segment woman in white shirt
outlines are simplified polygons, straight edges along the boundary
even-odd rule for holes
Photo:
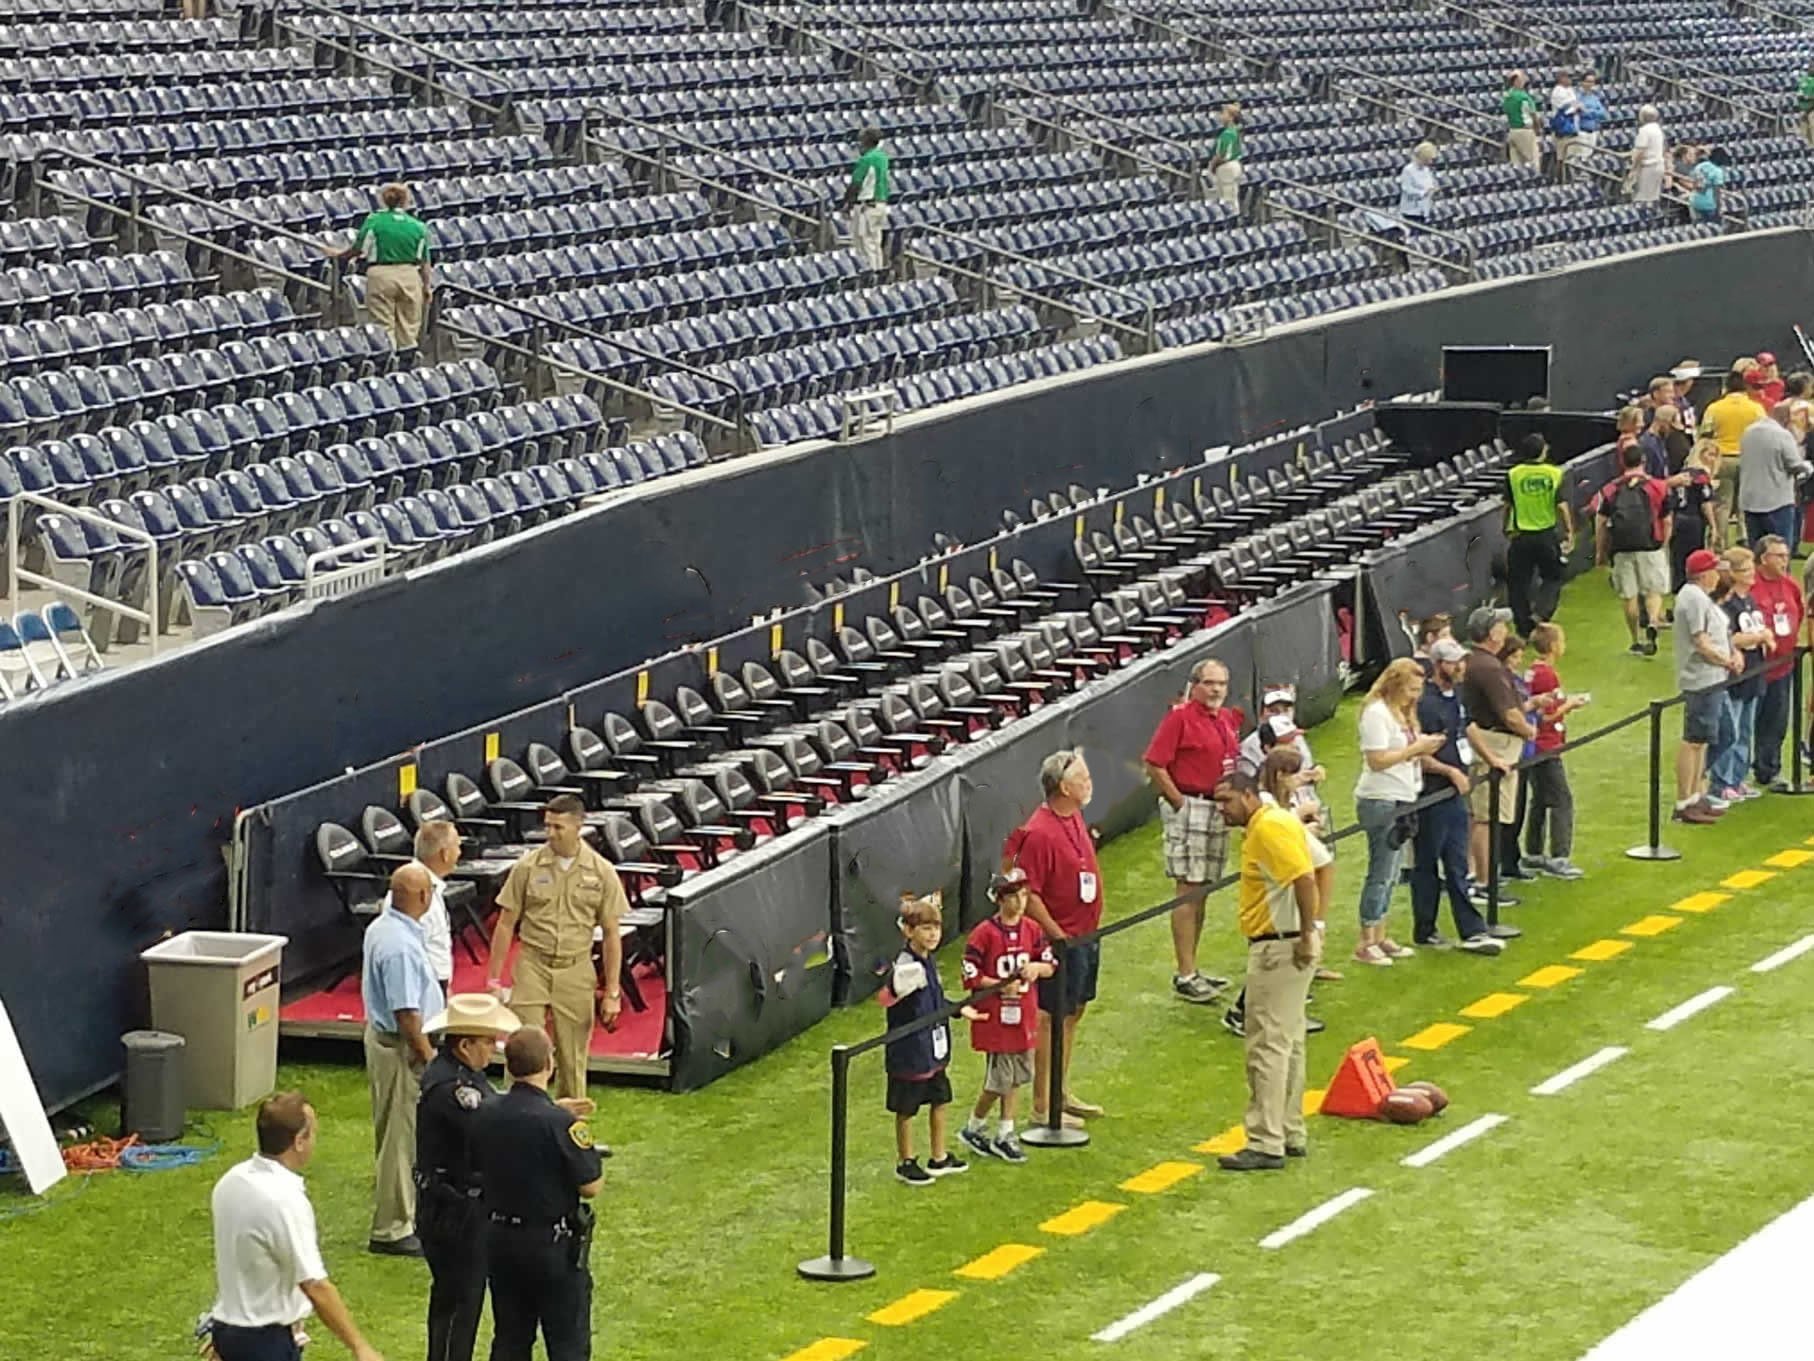
[[[1638,124],[1630,154],[1630,170],[1627,182],[1630,186],[1634,203],[1654,203],[1660,199],[1667,159],[1665,140],[1658,109],[1653,105],[1646,104],[1638,111]]]
[[[1373,684],[1359,718],[1359,744],[1364,762],[1356,787],[1357,818],[1367,837],[1368,864],[1359,902],[1360,938],[1353,957],[1359,962],[1383,967],[1415,951],[1388,939],[1385,922],[1391,896],[1400,876],[1405,836],[1393,828],[1421,795],[1421,759],[1441,748],[1441,736],[1419,736],[1415,705],[1424,683],[1424,672],[1415,660],[1402,658],[1390,662]]]
[[[1433,199],[1437,191],[1437,180],[1431,167],[1437,156],[1437,148],[1433,143],[1426,141],[1417,145],[1413,152],[1411,161],[1405,165],[1399,178],[1400,198],[1398,212],[1400,217],[1426,225],[1433,211]]]

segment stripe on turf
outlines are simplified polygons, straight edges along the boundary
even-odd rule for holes
[[[1680,925],[1683,918],[1663,915],[1650,915],[1621,928],[1622,934],[1646,938],[1658,936]]]
[[[1493,1019],[1503,1015],[1525,1002],[1528,998],[1527,994],[1516,993],[1494,992],[1461,1009],[1460,1014],[1473,1019]]]
[[[1646,1029],[1654,1031],[1666,1031],[1731,995],[1735,990],[1731,986],[1720,985],[1708,989],[1661,1014],[1646,1024]]]
[[[1759,961],[1751,966],[1751,971],[1759,974],[1770,972],[1814,949],[1814,934],[1810,934]]]
[[[1480,1117],[1442,1137],[1421,1149],[1401,1159],[1401,1164],[1408,1167],[1419,1168],[1429,1165],[1455,1149],[1476,1139],[1509,1120],[1507,1115],[1492,1113]]]
[[[1722,886],[1734,889],[1750,889],[1760,886],[1776,877],[1775,872],[1746,869],[1735,873],[1722,881]]]
[[[1549,965],[1541,968],[1517,981],[1519,986],[1540,989],[1548,989],[1581,976],[1585,971],[1570,966],[1560,965]]]
[[[939,1309],[957,1297],[959,1292],[921,1288],[867,1315],[868,1321],[882,1326],[904,1326]]]
[[[1307,1234],[1373,1194],[1370,1188],[1354,1187],[1319,1205],[1297,1219],[1259,1240],[1261,1249],[1278,1249]]]
[[[1774,868],[1785,869],[1798,868],[1814,861],[1814,852],[1797,849],[1792,849],[1781,852],[1766,859],[1763,863]]]
[[[1090,1200],[1084,1202],[1040,1224],[1042,1232],[1063,1236],[1078,1236],[1106,1222],[1125,1208],[1122,1204]]]
[[[1244,1125],[1236,1124],[1194,1147],[1192,1151],[1219,1156],[1238,1152],[1245,1147],[1246,1139]]]
[[[1470,1032],[1471,1027],[1447,1022],[1441,1022],[1430,1025],[1416,1034],[1401,1041],[1403,1047],[1423,1051],[1434,1051]]]
[[[1104,1343],[1116,1342],[1208,1290],[1218,1282],[1220,1277],[1213,1273],[1199,1273],[1117,1321],[1092,1335],[1092,1340]]]
[[[1669,910],[1690,913],[1704,913],[1730,900],[1731,895],[1714,892],[1701,892],[1680,900],[1670,905]]]
[[[1623,1046],[1607,1046],[1585,1059],[1559,1072],[1530,1089],[1532,1094],[1541,1096],[1554,1095],[1620,1058],[1630,1051]]]
[[[1043,1254],[1044,1248],[1008,1242],[956,1269],[954,1274],[962,1278],[977,1280],[996,1280],[1006,1276],[1019,1267]]]
[[[1125,1191],[1148,1194],[1163,1192],[1179,1182],[1203,1170],[1203,1165],[1195,1162],[1165,1161],[1120,1183],[1118,1188]]]
[[[1602,962],[1612,959],[1632,948],[1632,942],[1607,938],[1592,943],[1574,952],[1570,958],[1591,962]]]
[[[866,1344],[863,1340],[832,1337],[824,1337],[787,1356],[783,1361],[842,1361],[862,1350]]]

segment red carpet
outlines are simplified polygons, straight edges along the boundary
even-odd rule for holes
[[[636,1012],[626,996],[616,1032],[594,1026],[590,1053],[595,1057],[655,1056],[661,1053],[667,996],[663,976],[645,966],[636,970],[637,983],[648,1009]],[[318,991],[282,1006],[279,1022],[305,1025],[317,1034],[325,1026],[345,1025],[355,1032],[365,1024],[358,977],[356,973],[331,990]],[[473,963],[462,945],[455,945],[454,992],[484,992],[485,983],[484,965]]]

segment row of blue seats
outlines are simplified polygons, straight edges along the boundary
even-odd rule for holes
[[[469,10],[474,7],[475,0],[337,0],[335,8],[342,11],[373,15],[392,15]],[[572,11],[608,7],[642,8],[661,0],[534,0],[534,8]]]
[[[814,81],[838,82],[840,72],[830,58],[770,55],[694,60],[655,61],[644,58],[624,58],[619,66],[594,63],[514,69],[488,69],[484,75],[464,70],[446,72],[438,78],[458,93],[489,102],[518,98],[560,98],[592,93],[678,89],[745,87],[754,90],[776,85]],[[899,99],[899,91],[891,91],[891,99]]]
[[[868,28],[902,30],[904,42],[912,44],[911,32],[921,27],[956,23],[1017,25],[1021,23],[1072,17],[1078,13],[1078,6],[1071,0],[930,0],[909,6],[860,3],[841,6],[836,13],[842,20]]]
[[[641,5],[616,8],[547,8],[537,5],[512,12],[468,7],[452,10],[394,14],[383,23],[386,30],[424,43],[440,40],[552,38],[620,33],[682,32],[692,25],[692,17],[684,6]],[[344,38],[365,32],[341,17],[305,13],[291,18],[292,29],[312,37]]]
[[[27,409],[18,396],[27,379],[0,385],[0,438],[12,444],[7,460],[26,489],[78,500],[88,488],[173,467],[212,473],[322,446],[381,436],[419,424],[462,416],[472,419],[496,401],[500,387],[496,373],[477,359],[391,373],[378,373],[321,386],[177,412],[154,411],[144,404],[114,402],[85,422],[81,413]]]
[[[1023,186],[1010,196],[984,188],[936,199],[929,198],[903,204],[891,204],[890,225],[905,234],[925,224],[964,232],[997,224],[1063,219],[1073,215],[1168,201],[1168,191],[1158,178],[1141,176],[1085,180],[1071,183]]]
[[[207,84],[230,80],[297,80],[317,75],[309,53],[300,47],[273,48],[265,47],[223,48],[205,47],[177,53],[157,53],[118,51],[88,53],[79,61],[44,56],[0,57],[0,90],[98,88],[125,85]]]
[[[670,275],[772,262],[771,287],[784,288],[788,282],[785,262],[775,259],[793,252],[797,243],[785,226],[773,220],[704,227],[661,235],[632,236],[590,244],[572,244],[525,252],[473,253],[468,258],[445,262],[437,270],[444,281],[509,297],[540,293],[553,288],[589,287],[657,274]]]
[[[1160,277],[1182,271],[1195,271],[1213,267],[1225,269],[1231,274],[1267,263],[1282,271],[1291,269],[1310,245],[1306,229],[1300,222],[1287,220],[1235,228],[1223,231],[1082,250],[1056,245],[1045,258],[1064,267],[1072,274],[1105,281]],[[1013,263],[1000,269],[1000,277],[1012,286],[1067,292],[1086,285],[1036,264]]]
[[[774,63],[772,70],[799,75],[821,67],[816,58],[793,58],[771,51],[756,34],[728,30],[686,27],[679,31],[596,36],[577,34],[562,37],[433,42],[433,57],[415,47],[379,43],[369,50],[375,57],[405,69],[427,69],[447,60],[466,68],[479,67],[493,74],[596,67],[651,61],[721,61],[738,65],[728,84],[752,75],[740,63]],[[792,65],[799,60],[813,65]]]
[[[104,19],[0,24],[0,57],[70,57],[124,52],[171,53],[203,49],[216,51],[244,44],[237,18],[174,22],[151,19]]]
[[[1358,288],[1386,273],[1386,268],[1368,245],[1337,250],[1311,252],[1280,259],[1267,259],[1230,268],[1202,269],[1122,280],[1116,292],[1082,290],[1068,300],[1086,314],[1113,318],[1128,324],[1140,324],[1146,313],[1139,300],[1149,303],[1161,320],[1190,315],[1207,307],[1223,309],[1312,290],[1346,285]]]
[[[669,134],[710,146],[749,147],[850,141],[855,128],[874,127],[883,134],[892,159],[899,159],[903,145],[911,138],[930,133],[971,131],[974,135],[988,130],[972,129],[959,109],[949,106],[927,106],[903,101],[892,104],[862,104],[856,112],[821,109],[693,118],[665,116],[665,125],[646,129],[612,123],[617,107],[634,101],[589,97],[584,103],[609,125],[611,141],[631,149],[654,150],[670,142]]]
[[[4,0],[0,0],[0,24],[99,19],[156,18],[164,14],[163,0],[66,0]]]
[[[432,222],[436,233],[447,216],[504,214],[521,218],[526,231],[536,230],[539,210],[566,206],[581,214],[574,226],[605,234],[703,220],[710,208],[697,192],[614,198],[630,189],[629,176],[620,166],[574,165],[410,181],[415,212]],[[145,214],[156,227],[214,239],[234,240],[249,234],[243,216],[300,233],[355,225],[378,206],[383,181],[375,180],[354,186],[242,197],[234,203],[236,217],[201,204],[185,202],[151,206]]]
[[[191,298],[201,286],[214,282],[210,276],[197,276],[185,258],[176,251],[125,254],[103,254],[66,260],[8,266],[0,272],[0,319],[10,321],[53,316],[66,311],[112,309],[178,301]]]
[[[1038,186],[1072,183],[1105,177],[1107,171],[1094,151],[1080,150],[1067,152],[1030,154],[1011,161],[961,162],[921,167],[891,175],[891,206],[945,194],[990,190],[1013,198]],[[836,202],[848,174],[828,176],[823,182],[826,199]],[[708,162],[710,157],[681,158],[683,163]]]
[[[1160,200],[1147,205],[1066,216],[1052,220],[1015,223],[972,232],[972,240],[1023,255],[1035,256],[1063,250],[1139,242],[1218,231],[1238,220],[1238,211],[1215,200]],[[964,243],[936,238],[916,243],[917,250],[937,260],[964,261],[979,252]]]
[[[238,157],[280,150],[293,154],[423,139],[466,138],[473,128],[464,110],[445,107],[384,107],[375,109],[250,117],[188,117],[173,123],[137,123],[62,132],[57,143],[80,154],[137,170],[141,162],[204,157]]]
[[[69,262],[93,254],[98,244],[78,221],[64,216],[18,218],[0,221],[0,265],[7,267],[22,265]]]
[[[891,80],[855,80],[847,72],[828,71],[803,81],[776,81],[760,86],[683,87],[599,92],[591,98],[608,126],[619,116],[642,123],[659,124],[708,118],[801,117],[828,110],[886,110],[901,106],[904,94]],[[638,130],[628,126],[612,128],[612,137],[637,138]],[[926,114],[944,116],[938,106],[922,106]]]
[[[1443,270],[1431,269],[1388,275],[1308,291],[1256,304],[1266,324],[1283,324],[1346,309],[1425,294],[1445,287],[1449,280]],[[1222,342],[1240,331],[1234,316],[1226,311],[1207,311],[1161,321],[1156,329],[1160,343],[1167,346]]]
[[[181,298],[173,303],[154,302],[142,307],[78,312],[17,323],[0,323],[0,377],[64,367],[72,363],[121,364],[136,356],[149,357],[164,351],[216,345],[232,340],[277,333],[298,324],[287,300],[271,289]]]
[[[1233,62],[1219,65],[1201,64],[1199,79],[1135,90],[1111,88],[1072,91],[1057,84],[1057,73],[1029,73],[1029,78],[1021,83],[1064,96],[1064,104],[1016,93],[1005,102],[1008,109],[1047,119],[1060,118],[1080,110],[1120,118],[1158,112],[1180,115],[1197,112],[1212,114],[1230,99],[1243,103],[1244,118],[1264,121],[1276,117],[1276,107],[1306,98],[1306,91],[1291,81],[1257,79],[1252,68]],[[1259,122],[1244,122],[1244,127],[1258,126]]]
[[[1559,240],[1545,244],[1537,249],[1478,261],[1477,270],[1480,277],[1488,279],[1514,277],[1541,272],[1562,265],[1577,264],[1637,250],[1671,246],[1694,240],[1709,239],[1719,236],[1722,230],[1718,223],[1676,225],[1606,237]]]
[[[189,121],[208,118],[274,116],[320,113],[346,114],[399,106],[405,102],[385,77],[225,81],[212,83],[171,80],[168,84],[32,89],[0,93],[0,127],[8,131],[53,131],[60,134],[76,129]]]

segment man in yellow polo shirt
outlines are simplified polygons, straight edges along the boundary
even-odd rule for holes
[[[372,320],[386,327],[399,350],[416,348],[432,288],[429,233],[426,225],[407,211],[411,200],[408,187],[393,182],[380,190],[381,209],[364,218],[350,247],[334,254],[341,258],[364,254],[370,256],[366,272],[366,309]]]
[[[1734,524],[1740,472],[1740,441],[1744,431],[1768,414],[1762,404],[1753,396],[1745,373],[1734,370],[1728,372],[1723,382],[1723,395],[1708,405],[1702,416],[1699,433],[1719,444],[1721,460],[1716,499],[1713,506],[1714,532],[1713,543],[1718,551],[1729,544],[1728,526]]]
[[[1523,437],[1517,447],[1517,462],[1508,470],[1506,516],[1508,601],[1520,632],[1527,635],[1536,623],[1551,621],[1559,604],[1568,554],[1573,552],[1575,528],[1564,475],[1543,436],[1534,432]]]
[[[628,903],[615,867],[582,839],[585,805],[574,795],[562,794],[549,801],[544,813],[547,843],[525,854],[512,869],[498,895],[499,916],[493,932],[487,966],[487,988],[494,994],[502,994],[501,976],[514,934],[520,934],[520,947],[513,971],[511,1007],[525,1026],[541,1028],[552,1009],[556,1092],[562,1098],[585,1097],[587,1061],[595,1016],[611,1029],[621,1008],[622,943],[617,929]],[[602,962],[595,972],[591,950],[596,931],[602,931]]]
[[[1287,1158],[1307,1155],[1307,1134],[1302,1108],[1305,1079],[1305,1007],[1321,950],[1321,904],[1306,829],[1296,814],[1263,801],[1255,777],[1239,771],[1222,778],[1214,794],[1226,824],[1243,828],[1236,919],[1250,946],[1246,982],[1245,1064],[1250,1090],[1245,1118],[1246,1148],[1218,1159],[1224,1170],[1279,1170]]]

